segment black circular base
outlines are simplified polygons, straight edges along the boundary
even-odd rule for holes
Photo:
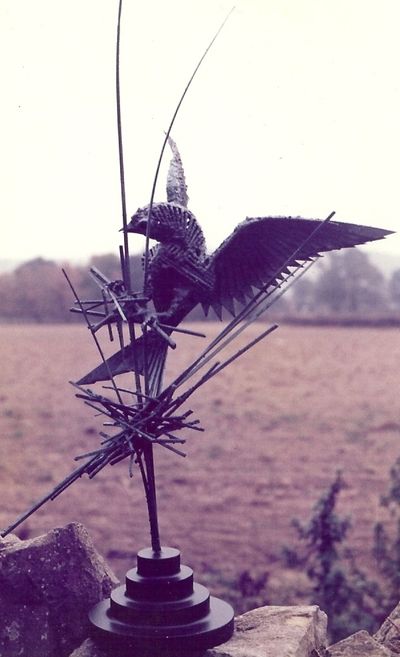
[[[180,552],[172,548],[162,548],[160,553],[153,552],[149,547],[138,552],[137,567],[127,572],[125,586],[121,586],[113,591],[109,600],[105,600],[96,605],[89,613],[93,639],[103,648],[120,655],[170,655],[184,652],[192,654],[200,653],[209,648],[225,642],[231,637],[234,628],[233,621],[234,613],[231,606],[218,598],[212,597],[204,586],[193,582],[193,571],[186,566],[180,566]]]

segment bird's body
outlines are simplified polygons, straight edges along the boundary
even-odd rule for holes
[[[224,307],[235,316],[235,300],[241,304],[254,297],[256,288],[266,290],[275,286],[290,270],[328,251],[350,247],[386,237],[390,231],[354,224],[293,217],[264,217],[248,218],[240,224],[212,255],[207,255],[204,236],[196,218],[184,204],[187,200],[186,186],[178,152],[173,143],[174,157],[171,164],[167,189],[167,201],[138,209],[127,226],[127,231],[147,235],[159,243],[149,252],[147,288],[144,293],[152,300],[158,321],[173,327],[165,330],[169,334],[197,304],[201,303],[206,314],[211,306],[220,318]],[[152,383],[150,389],[158,393],[168,345],[161,336],[151,332],[145,339],[140,338],[120,351],[80,380],[81,384],[109,378],[110,372],[114,375],[133,370],[147,372]]]
[[[149,253],[148,272],[149,272],[147,292],[152,300],[156,311],[160,318],[176,326],[203,296],[211,292],[215,281],[214,273],[209,268],[209,259],[206,254],[205,240],[201,229],[193,214],[184,207],[171,203],[161,203],[153,206],[152,215],[153,227],[149,236],[160,241]],[[146,233],[148,208],[141,208],[134,216],[128,226],[128,231]]]

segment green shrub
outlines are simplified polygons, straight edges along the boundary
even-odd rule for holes
[[[362,628],[373,632],[378,623],[377,610],[381,610],[382,594],[377,583],[369,580],[363,572],[357,568],[352,553],[344,544],[350,525],[349,518],[339,518],[335,511],[338,495],[346,485],[340,473],[337,473],[336,478],[315,505],[313,515],[307,524],[303,525],[297,520],[292,521],[302,545],[296,550],[284,548],[283,555],[286,565],[304,568],[311,584],[311,603],[316,604],[327,613],[329,621],[329,632],[332,643]]]

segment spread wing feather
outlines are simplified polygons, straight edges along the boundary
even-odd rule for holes
[[[249,218],[242,222],[211,256],[209,267],[215,277],[215,283],[212,291],[201,300],[206,309],[211,305],[220,316],[220,305],[225,306],[231,313],[233,299],[243,301],[243,295],[248,295],[252,287],[262,287],[267,284],[275,285],[284,273],[289,273],[288,267],[294,267],[315,257],[322,252],[349,247],[382,238],[392,232],[385,230],[352,224],[329,221],[325,223],[319,220],[312,219],[276,217]]]

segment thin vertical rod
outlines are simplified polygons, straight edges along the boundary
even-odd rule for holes
[[[153,447],[152,445],[146,445],[143,449],[144,458],[146,467],[147,479],[147,487],[146,491],[147,495],[147,501],[151,538],[152,548],[155,553],[161,553],[161,546],[158,522],[156,491],[154,466]]]
[[[120,180],[123,228],[124,242],[124,261],[123,272],[125,287],[129,293],[131,290],[130,264],[129,255],[129,249],[127,227],[126,195],[125,188],[124,160],[122,132],[121,105],[120,82],[120,36],[121,26],[122,0],[120,0],[119,4],[117,30],[116,57],[116,95],[117,117],[118,141]]]
[[[116,58],[116,93],[118,140],[121,194],[122,216],[123,221],[124,249],[123,265],[122,269],[125,286],[128,293],[131,293],[131,280],[128,237],[127,228],[127,218],[125,184],[124,163],[122,132],[120,81],[120,38],[122,6],[122,0],[120,0],[118,14]],[[152,545],[153,551],[159,553],[161,550],[158,523],[154,466],[152,446],[151,445],[144,447],[144,456],[146,468],[147,480],[143,477],[143,481],[146,493]],[[135,378],[137,391],[141,393],[141,386],[140,377],[137,372],[137,368],[135,365]],[[129,330],[131,342],[135,342],[135,332],[133,323],[129,322]],[[148,247],[146,256],[146,263],[148,258]],[[146,343],[146,334],[144,338]]]
[[[124,161],[122,129],[121,106],[120,79],[120,40],[121,26],[122,0],[119,3],[117,29],[116,58],[116,68],[115,72],[116,78],[116,96],[117,118],[118,144],[119,159],[120,181],[121,199],[124,243],[123,252],[123,258],[121,258],[121,267],[125,288],[129,294],[131,291],[131,278],[128,237],[127,228],[127,218],[126,199],[125,184]],[[141,392],[141,383],[139,374],[137,372],[137,365],[135,361],[135,381],[138,392]],[[134,342],[136,338],[135,333],[134,324],[129,321],[129,333],[131,342]],[[136,362],[136,356],[134,358]]]

